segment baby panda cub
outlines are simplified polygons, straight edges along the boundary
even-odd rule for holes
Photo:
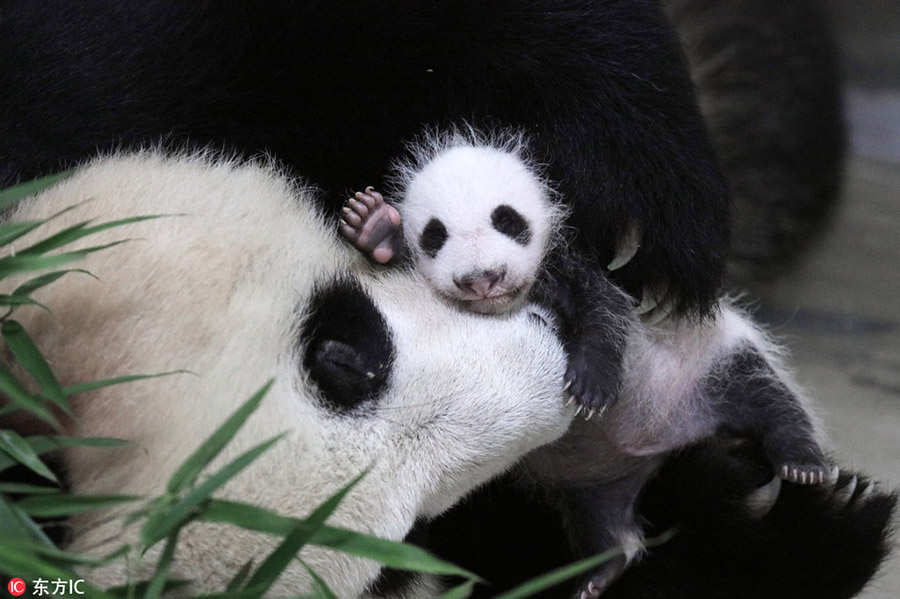
[[[562,246],[560,232],[565,210],[527,157],[525,140],[521,134],[503,133],[487,136],[470,130],[428,135],[411,149],[412,160],[395,165],[394,183],[401,200],[402,215],[371,187],[355,195],[344,209],[340,232],[376,263],[411,263],[420,270],[436,293],[466,310],[493,314],[513,311],[529,300],[545,306],[556,318],[567,354],[566,389],[590,416],[616,402],[622,359],[633,301],[603,276],[601,268],[588,265],[585,258],[574,260]]]
[[[523,464],[523,475],[560,513],[574,553],[583,558],[622,545],[625,554],[599,567],[581,584],[580,598],[598,597],[640,551],[642,534],[633,507],[641,490],[669,453],[704,438],[731,435],[759,442],[780,478],[803,484],[822,483],[832,475],[818,441],[817,426],[802,397],[778,367],[777,350],[745,316],[722,300],[715,316],[703,322],[670,320],[653,327],[639,323],[626,296],[603,277],[594,276],[564,247],[560,227],[562,208],[526,156],[521,136],[489,137],[456,134],[433,137],[413,149],[416,160],[398,165],[398,209],[369,187],[348,202],[340,227],[342,234],[378,263],[411,260],[438,294],[469,310],[495,313],[516,309],[527,297],[546,306],[577,368],[593,369],[623,401],[595,404],[580,398],[590,417],[596,408],[605,412],[599,421],[576,421],[564,438],[531,454]],[[570,364],[566,385],[578,392],[578,374]]]

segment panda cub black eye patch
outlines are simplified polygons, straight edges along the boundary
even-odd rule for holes
[[[429,257],[434,258],[446,242],[448,238],[448,233],[444,224],[436,218],[432,218],[426,225],[419,238],[419,244],[421,248]]]
[[[501,205],[494,209],[491,215],[491,223],[494,229],[512,239],[517,243],[524,246],[530,243],[532,234],[529,225],[522,215],[509,205]]]

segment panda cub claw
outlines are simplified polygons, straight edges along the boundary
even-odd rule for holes
[[[569,362],[565,376],[565,385],[564,390],[569,398],[569,405],[574,400],[579,404],[575,415],[583,413],[586,420],[590,420],[594,415],[602,416],[608,407],[614,403],[617,398],[618,379],[615,375],[609,376],[597,371],[597,360],[579,359],[577,353],[569,356]]]
[[[397,209],[386,202],[381,194],[368,186],[364,192],[357,192],[347,202],[343,209],[339,230],[356,248],[376,263],[387,264],[400,253],[401,217]]]
[[[791,483],[806,485],[813,485],[822,484],[831,480],[833,471],[831,467],[824,462],[811,463],[807,462],[802,463],[794,462],[790,462],[781,464],[778,473],[779,477]]]

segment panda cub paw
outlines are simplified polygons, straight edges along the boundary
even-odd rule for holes
[[[618,387],[619,379],[617,375],[604,372],[596,366],[602,363],[597,357],[590,356],[589,352],[573,351],[569,357],[565,380],[564,392],[569,395],[569,404],[577,401],[579,405],[575,415],[583,413],[588,421],[595,415],[602,416],[606,409],[616,401],[618,394]]]
[[[358,250],[377,263],[386,264],[399,254],[400,249],[401,217],[397,209],[385,202],[384,197],[370,186],[363,192],[356,192],[343,209],[339,230]]]
[[[627,562],[625,558],[620,556],[612,559],[604,564],[599,568],[591,573],[590,577],[587,582],[583,583],[576,594],[574,599],[598,599],[604,592],[622,573],[625,569]]]
[[[832,479],[832,469],[825,461],[820,462],[790,462],[782,463],[778,471],[778,475],[781,479],[798,484],[821,484]]]

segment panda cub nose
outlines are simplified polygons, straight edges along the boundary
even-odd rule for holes
[[[494,270],[486,270],[479,273],[475,273],[469,274],[461,278],[454,278],[454,282],[460,290],[473,292],[480,296],[485,297],[489,294],[491,290],[503,280],[506,272]]]

